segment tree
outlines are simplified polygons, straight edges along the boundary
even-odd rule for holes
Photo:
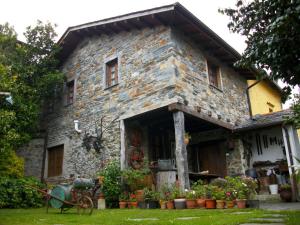
[[[300,0],[255,0],[248,2],[238,0],[234,9],[231,8],[220,10],[220,12],[230,17],[229,29],[246,37],[247,47],[242,55],[241,59],[236,65],[246,68],[257,68],[267,72],[271,78],[275,80],[280,79],[292,87],[294,87],[300,84]],[[295,115],[294,122],[299,125],[300,116],[299,99],[296,99],[296,104],[293,106]],[[290,86],[283,89],[287,97],[291,91]]]
[[[59,49],[54,40],[56,35],[53,25],[49,23],[45,24],[39,21],[35,27],[27,27],[25,34],[26,44],[17,40],[17,35],[13,28],[6,24],[0,26],[0,92],[5,92],[10,94],[12,98],[12,102],[7,101],[7,96],[0,94],[0,157],[12,156],[8,159],[16,159],[12,154],[8,154],[7,151],[13,151],[30,140],[32,136],[36,133],[42,113],[43,104],[47,98],[55,98],[59,93],[62,87],[63,79],[63,75],[58,69],[58,63],[57,56]]]

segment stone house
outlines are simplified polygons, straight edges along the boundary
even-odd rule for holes
[[[173,179],[178,179],[182,187],[189,188],[190,179],[205,178],[209,179],[218,176],[244,174],[247,168],[242,137],[235,129],[250,120],[249,105],[247,93],[247,80],[255,79],[255,72],[234,68],[233,63],[239,59],[240,55],[222,39],[181,5],[174,4],[132,13],[76,26],[68,28],[59,41],[62,48],[61,57],[61,68],[67,78],[64,93],[60,101],[48,103],[48,111],[44,118],[47,132],[36,138],[18,153],[26,158],[25,168],[27,175],[33,175],[44,178],[49,181],[64,179],[74,176],[94,176],[96,172],[102,169],[109,160],[116,159],[120,160],[122,170],[135,162],[132,154],[138,149],[150,162],[169,163],[169,171],[173,171]],[[189,145],[184,144],[184,137],[187,132],[192,136]],[[158,176],[163,176],[163,172],[158,172]],[[204,174],[199,172],[208,171]]]

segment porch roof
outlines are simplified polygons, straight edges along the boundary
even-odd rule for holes
[[[234,132],[251,130],[256,129],[274,126],[283,124],[286,120],[287,118],[292,116],[293,115],[293,111],[289,109],[285,109],[287,110],[283,110],[276,112],[274,112],[266,114],[260,114],[253,116],[253,118],[246,121],[240,125],[234,128]]]

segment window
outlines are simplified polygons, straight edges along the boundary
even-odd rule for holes
[[[117,58],[115,59],[110,61],[106,63],[106,81],[106,88],[113,86],[117,84],[118,84],[118,62]]]
[[[267,106],[269,110],[269,113],[272,113],[274,110],[275,105],[270,102],[267,102]]]
[[[67,82],[66,87],[66,105],[68,105],[73,104],[74,100],[74,80]]]
[[[215,87],[220,88],[221,84],[220,86],[220,68],[217,66],[209,62],[207,62],[208,70],[209,83]]]
[[[48,177],[58,176],[62,174],[63,157],[64,145],[60,145],[60,146],[53,147],[48,149]]]

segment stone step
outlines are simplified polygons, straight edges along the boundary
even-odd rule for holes
[[[279,194],[258,194],[260,195],[256,195],[255,199],[260,200],[262,202],[268,202],[266,203],[271,202],[269,203],[277,202],[281,202],[281,199]]]

